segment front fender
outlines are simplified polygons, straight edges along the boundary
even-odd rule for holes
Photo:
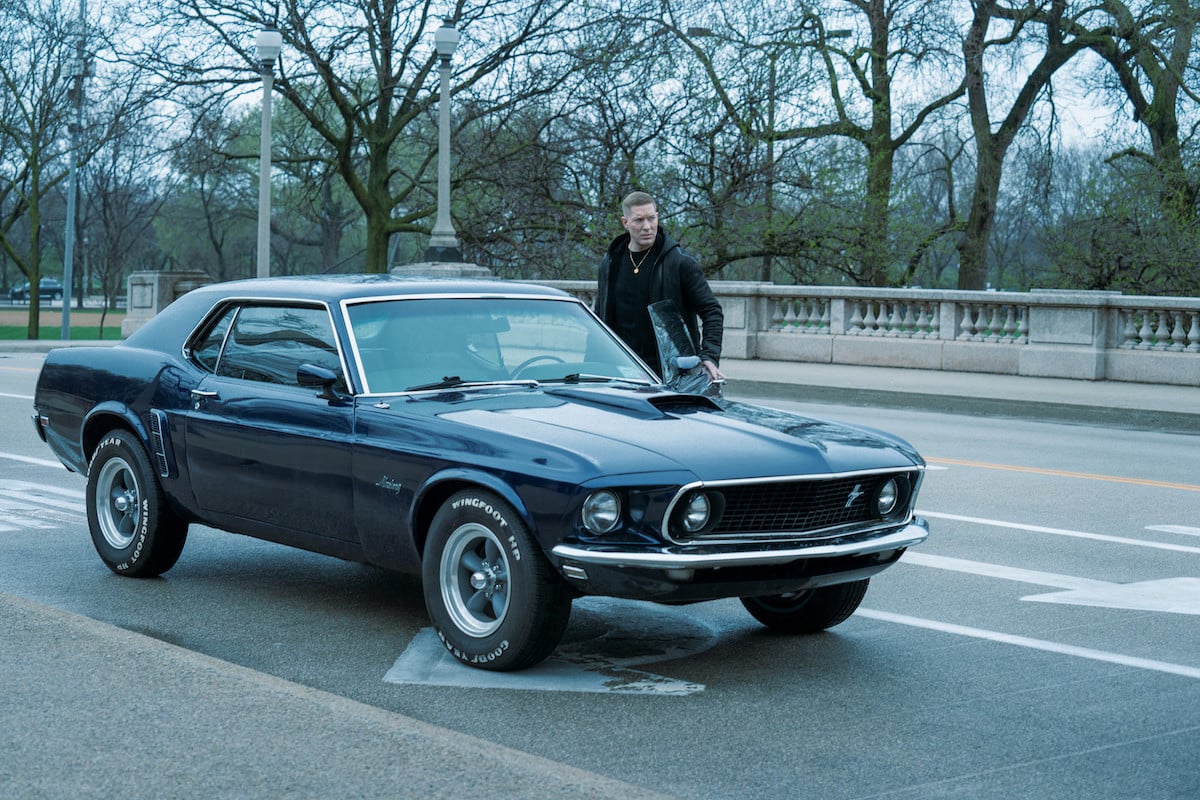
[[[498,495],[513,507],[519,517],[536,538],[535,526],[528,507],[513,487],[493,474],[480,470],[462,467],[455,467],[441,470],[431,475],[415,494],[411,509],[409,522],[415,548],[418,554],[423,556],[424,546],[432,519],[444,502],[458,490],[470,487],[484,488]]]

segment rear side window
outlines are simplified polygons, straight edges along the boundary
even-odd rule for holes
[[[191,354],[194,361],[209,372],[215,373],[219,356],[234,315],[236,311],[236,307],[229,307],[209,329],[207,333],[192,347]]]

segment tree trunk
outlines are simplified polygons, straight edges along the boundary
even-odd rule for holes
[[[1078,30],[1070,40],[1066,39],[1061,24],[1067,9],[1066,0],[1052,0],[1046,14],[1030,6],[1031,19],[1043,25],[1047,33],[1044,53],[1020,86],[1008,112],[994,133],[989,111],[983,64],[986,33],[992,18],[1001,13],[995,0],[980,1],[976,6],[972,22],[963,44],[968,103],[977,151],[977,168],[969,217],[959,244],[960,264],[958,290],[981,290],[986,288],[987,270],[986,256],[988,243],[994,226],[1004,159],[1008,149],[1056,71],[1083,49],[1097,44],[1100,35],[1094,36],[1087,30]]]
[[[870,63],[872,86],[872,123],[866,144],[868,157],[865,214],[863,222],[863,284],[879,287],[888,285],[890,271],[890,203],[893,179],[896,145],[892,137],[891,76],[889,72],[890,19],[882,0],[874,0],[869,8],[872,52]]]

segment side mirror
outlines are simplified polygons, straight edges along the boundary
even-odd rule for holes
[[[300,387],[321,389],[318,396],[331,402],[340,399],[333,389],[339,378],[336,372],[324,367],[308,363],[303,363],[297,369],[297,381]]]

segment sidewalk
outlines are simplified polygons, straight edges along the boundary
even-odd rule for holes
[[[630,799],[662,797],[631,785],[213,658],[146,636],[5,593],[0,594],[0,679],[4,684],[4,702],[0,704],[0,796],[12,800],[75,800],[79,798],[315,798],[458,798],[462,797]]]
[[[720,367],[728,379],[724,395],[733,398],[756,398],[857,406],[873,406],[981,416],[1006,417],[1200,434],[1200,387],[1172,385],[1077,380],[974,373],[770,361],[724,359]]]

